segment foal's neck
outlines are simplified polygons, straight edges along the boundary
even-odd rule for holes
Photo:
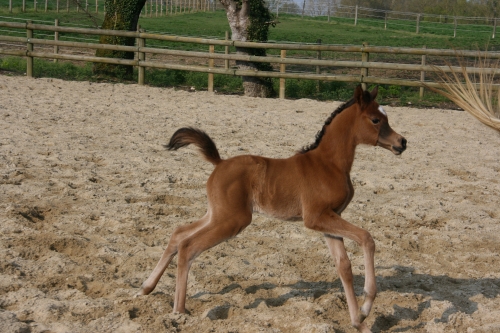
[[[324,135],[317,149],[318,152],[321,159],[325,160],[329,165],[336,166],[341,170],[349,173],[353,164],[357,142],[354,130],[354,125],[357,112],[356,106],[353,106],[338,114],[327,127]]]

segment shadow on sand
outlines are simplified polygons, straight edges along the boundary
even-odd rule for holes
[[[451,315],[457,313],[462,312],[470,315],[479,309],[477,303],[471,300],[472,296],[479,295],[489,298],[494,298],[500,294],[500,279],[485,278],[481,279],[462,279],[452,278],[444,275],[436,276],[425,274],[413,274],[413,268],[400,266],[377,268],[390,269],[397,273],[391,276],[377,277],[378,292],[393,291],[403,293],[410,293],[423,296],[416,309],[403,307],[393,304],[393,314],[377,316],[372,327],[373,331],[386,331],[398,325],[401,321],[410,320],[416,320],[421,316],[423,311],[431,307],[431,301],[449,301],[452,305],[442,314],[441,318],[436,318],[434,322],[448,322]],[[277,286],[271,283],[265,283],[248,287],[244,289],[236,283],[227,286],[216,294],[225,294],[237,289],[242,289],[248,294],[254,294],[261,290],[269,290],[285,287],[292,289],[288,292],[273,298],[257,298],[251,303],[243,307],[246,309],[257,308],[262,301],[271,308],[281,306],[291,298],[311,298],[316,299],[335,290],[341,291],[342,287],[340,279],[330,282],[321,281],[317,282],[300,281],[294,284]],[[208,316],[212,319],[227,319],[230,306],[224,305],[212,309]],[[362,288],[364,281],[364,276],[355,276],[354,282],[357,294],[362,294]],[[420,323],[413,326],[399,328],[393,332],[410,332],[422,328],[424,324]],[[197,293],[191,298],[197,298],[207,293]]]

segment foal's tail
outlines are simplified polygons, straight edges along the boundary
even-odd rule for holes
[[[190,144],[193,144],[200,148],[201,152],[206,160],[207,160],[213,164],[216,165],[222,161],[216,146],[212,139],[202,130],[190,127],[181,128],[176,131],[171,138],[169,144],[164,146],[169,150],[176,150]]]

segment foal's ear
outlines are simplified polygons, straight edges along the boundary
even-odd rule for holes
[[[371,94],[367,91],[365,91],[363,90],[361,85],[358,85],[355,90],[354,97],[355,102],[361,106],[363,107],[364,106],[369,104],[372,100]],[[376,96],[376,91],[375,94]]]
[[[374,86],[376,87],[370,92],[372,93],[370,93],[372,101],[376,99],[378,92],[378,86]]]
[[[357,104],[362,104],[363,102],[363,96],[364,92],[361,85],[358,85],[355,90],[354,95],[354,99]]]

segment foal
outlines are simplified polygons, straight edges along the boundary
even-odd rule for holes
[[[362,321],[369,315],[376,293],[376,284],[374,268],[374,241],[368,232],[342,219],[340,215],[352,199],[354,191],[349,174],[354,160],[356,146],[360,144],[377,145],[387,149],[399,156],[406,148],[406,139],[392,130],[388,123],[387,115],[375,100],[377,87],[370,93],[357,86],[353,99],[339,107],[326,121],[315,142],[290,158],[284,159],[274,159],[251,155],[238,156],[224,160],[220,156],[215,144],[205,132],[192,128],[181,128],[175,132],[167,146],[168,150],[176,150],[190,144],[198,146],[205,159],[216,166],[207,183],[208,210],[204,217],[193,223],[178,227],[173,233],[166,249],[156,267],[147,280],[143,283],[138,295],[147,295],[153,290],[174,256],[178,253],[178,264],[173,312],[185,312],[185,306],[188,272],[194,259],[204,251],[227,239],[234,237],[252,222],[252,212],[261,212],[283,220],[303,220],[306,227],[323,233],[329,249],[335,261],[346,295],[352,325],[361,332],[371,332]],[[343,236],[355,241],[363,248],[365,268],[365,302],[359,310],[354,290],[352,270],[343,242]]]

